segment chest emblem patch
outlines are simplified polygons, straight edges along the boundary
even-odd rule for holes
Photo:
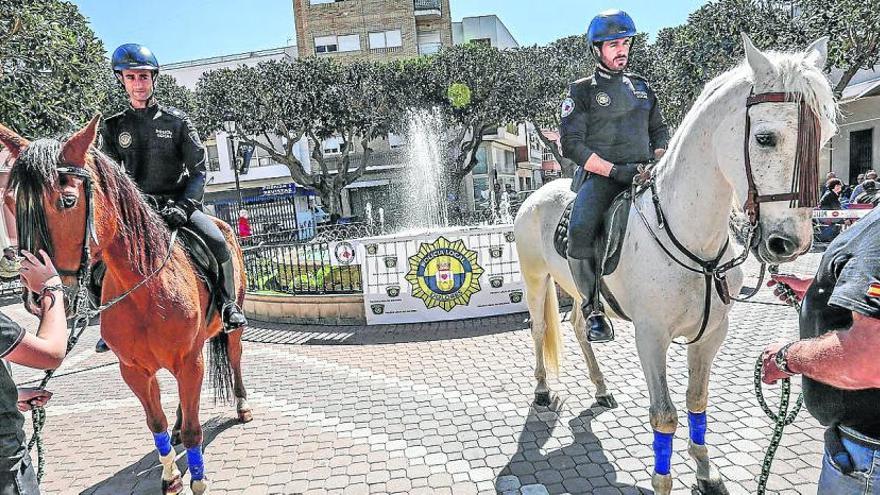
[[[604,107],[610,105],[612,100],[611,99],[611,98],[607,93],[603,92],[599,92],[596,96],[596,101],[599,105]]]
[[[876,283],[874,283],[869,286],[867,293],[867,296],[870,297],[880,298],[880,284]]]
[[[172,137],[172,131],[167,129],[156,129],[156,136],[159,138],[167,139],[171,139]]]
[[[571,97],[567,97],[562,103],[561,110],[561,116],[564,118],[568,116],[573,112],[575,108],[575,102]]]
[[[130,133],[126,132],[122,132],[118,137],[118,141],[119,145],[123,148],[127,148],[131,145],[132,141],[132,137]]]
[[[643,91],[634,91],[634,96],[639,99],[648,99],[648,95],[647,92]]]

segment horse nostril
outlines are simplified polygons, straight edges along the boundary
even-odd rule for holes
[[[797,248],[797,244],[786,238],[778,236],[771,236],[767,243],[768,250],[772,253],[779,256],[785,256],[793,254]]]

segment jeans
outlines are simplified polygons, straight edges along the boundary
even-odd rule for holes
[[[31,464],[30,456],[26,454],[19,466],[19,470],[0,473],[0,495],[39,495],[40,493],[35,471]]]
[[[823,463],[818,486],[818,495],[880,495],[880,448],[872,448],[864,446],[845,437],[841,437],[841,443],[851,459],[854,470],[850,473],[844,474],[832,459],[827,448],[823,459]]]

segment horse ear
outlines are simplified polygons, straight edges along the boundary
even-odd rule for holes
[[[820,70],[824,70],[827,60],[827,55],[829,36],[823,36],[812,43],[805,51],[805,60],[809,63],[811,63]]]
[[[773,65],[767,57],[755,47],[750,38],[745,32],[741,33],[743,41],[747,63],[757,77],[760,75],[771,73]]]
[[[0,124],[0,141],[9,151],[13,158],[17,158],[22,149],[27,147],[30,144],[29,141],[19,135],[10,129]]]
[[[97,114],[90,122],[87,126],[76,133],[68,140],[64,143],[62,151],[62,157],[65,163],[79,167],[85,166],[87,156],[90,147],[94,144],[97,134],[97,128],[101,115]]]

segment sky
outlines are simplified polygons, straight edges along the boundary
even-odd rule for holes
[[[161,64],[284,46],[295,43],[292,0],[261,0],[250,2],[239,0],[154,0],[138,2],[123,2],[116,0],[72,0],[90,21],[93,29],[109,51],[124,43],[133,42],[144,44],[152,49]],[[639,30],[653,37],[659,29],[684,23],[688,14],[704,4],[706,0],[665,0],[661,9],[656,3],[643,0],[450,0],[453,22],[467,16],[495,14],[501,19],[521,45],[544,44],[559,38],[575,34],[583,34],[592,16],[607,8],[619,8],[628,12],[634,19]]]

